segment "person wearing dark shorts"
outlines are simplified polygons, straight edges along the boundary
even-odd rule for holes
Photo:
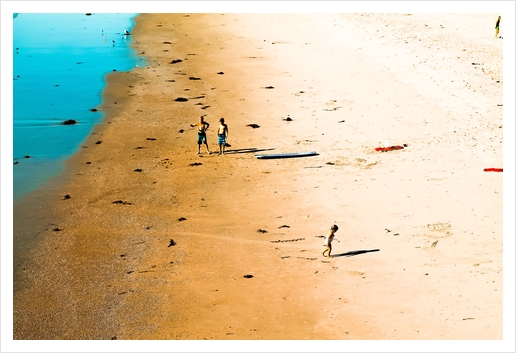
[[[227,124],[225,124],[224,118],[220,118],[220,124],[218,129],[218,133],[219,155],[224,155],[225,153],[226,140],[228,136],[229,130]]]

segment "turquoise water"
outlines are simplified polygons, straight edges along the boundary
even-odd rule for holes
[[[105,74],[114,71],[129,71],[136,65],[144,65],[143,59],[137,56],[131,46],[133,36],[124,34],[125,30],[130,32],[134,24],[133,19],[138,14],[44,14],[21,13],[13,15],[13,190],[15,202],[29,192],[36,189],[51,177],[62,171],[65,160],[75,153],[92,130],[93,126],[104,118],[104,113],[91,111],[101,103],[101,96],[105,83]],[[63,125],[62,121],[74,119],[79,123],[72,125]]]

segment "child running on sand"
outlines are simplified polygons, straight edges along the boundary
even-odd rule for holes
[[[206,132],[209,128],[210,124],[204,121],[204,117],[200,115],[199,120],[200,121],[196,124],[190,124],[191,127],[198,127],[198,137],[197,141],[198,145],[198,150],[197,154],[200,154],[200,148],[202,143],[204,143],[206,147],[208,154],[210,154],[209,148],[208,146]]]
[[[331,244],[338,229],[338,226],[334,224],[330,229],[330,230],[325,239],[324,244],[326,248],[325,249],[322,253],[323,257],[324,257],[326,252],[328,252],[328,257],[331,258],[332,258],[331,253],[332,248]]]
[[[227,124],[226,125],[223,118],[220,119],[220,124],[218,129],[218,133],[219,155],[224,155],[225,151],[226,141],[227,136],[228,138],[229,130]]]

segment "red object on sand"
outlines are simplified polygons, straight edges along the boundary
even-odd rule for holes
[[[484,171],[487,172],[503,172],[503,168],[485,168]]]
[[[374,149],[377,151],[383,151],[381,152],[387,151],[403,149],[405,147],[401,146],[392,146],[388,147],[378,147]]]

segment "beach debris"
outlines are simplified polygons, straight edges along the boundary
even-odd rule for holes
[[[202,96],[198,96],[191,98],[194,99],[201,99],[206,97],[203,95]]]
[[[318,238],[325,238],[325,236],[321,235],[319,235],[314,237]]]
[[[269,89],[274,89],[274,87],[272,86],[267,86],[262,88]]]
[[[157,139],[155,138],[147,137],[149,138],[145,138],[148,140],[154,141]]]
[[[436,247],[436,246],[438,242],[438,239],[437,241],[433,242],[431,246],[432,247]]]
[[[17,161],[12,164],[15,165],[19,163],[18,161]]]
[[[335,162],[328,162],[325,164],[330,165],[335,165]]]
[[[138,168],[133,171],[135,172],[142,172],[142,169]]]
[[[463,318],[463,320],[473,320],[474,318],[469,317],[467,318]]]
[[[342,123],[346,121],[344,120],[340,120],[342,121],[338,121],[338,123]]]
[[[59,231],[61,231],[63,230],[57,227],[56,227],[51,230],[57,232]]]
[[[184,217],[182,217],[178,218],[179,223],[180,222],[185,221],[188,219]]]
[[[92,112],[96,112],[99,111],[95,108],[91,108],[90,111]]]
[[[137,146],[139,147],[135,147],[135,149],[141,149],[146,148],[148,147]]]
[[[119,200],[115,200],[117,201],[113,201],[112,204],[117,204],[130,205],[133,203],[125,201]]]
[[[172,239],[171,238],[168,246],[169,247],[177,245],[176,244],[176,242]]]
[[[203,164],[200,162],[195,162],[188,165],[191,166],[198,166]]]
[[[84,14],[87,16],[91,16],[93,14],[89,13]]]
[[[289,228],[291,227],[287,225],[283,225],[279,227],[277,228]]]
[[[257,232],[262,233],[268,233],[268,231],[263,229],[258,229]]]
[[[203,109],[203,110],[208,108],[211,106],[205,106],[200,108]]]
[[[24,155],[26,156],[23,156],[23,158],[27,159],[30,158],[34,158],[28,155]]]
[[[64,196],[63,199],[64,200],[70,199],[72,197],[68,194]]]
[[[288,256],[282,256],[281,259],[290,258],[290,256],[286,255]]]
[[[182,60],[180,59],[174,59],[176,60],[172,60],[170,63],[170,64],[174,64],[182,62]]]
[[[221,71],[222,72],[218,72],[217,74],[222,75],[225,73]]]
[[[288,117],[281,119],[284,121],[293,121],[292,117],[291,119],[289,115],[286,116]]]
[[[167,80],[164,82],[177,82],[175,80],[171,79]]]
[[[250,274],[247,274],[242,277],[246,278],[253,278],[254,276]]]
[[[156,271],[148,270],[144,270],[142,271],[138,271],[138,273],[145,273],[150,272],[154,272]],[[154,265],[153,267],[155,267]]]
[[[385,229],[387,232],[388,233],[392,231],[386,228]]]
[[[484,170],[482,171],[487,172],[503,172],[503,168],[484,168]]]
[[[399,233],[395,233],[392,235],[396,236],[399,236]]]
[[[313,260],[311,261],[318,259],[316,258],[302,257],[298,257],[297,258],[302,259]]]
[[[168,41],[164,41],[164,42],[161,43],[163,44],[172,44],[172,43]]]
[[[187,98],[179,97],[174,100],[177,102],[185,102],[189,100]]]
[[[256,124],[252,123],[254,124],[248,124],[245,126],[252,127],[253,129],[260,128],[260,126]]]
[[[182,133],[186,130],[182,129],[181,129],[177,132]]]
[[[87,161],[87,162],[84,163],[86,164],[92,164],[92,162],[91,161]]]
[[[289,242],[292,242],[305,240],[305,238],[296,238],[298,239],[293,239],[281,240],[271,241],[271,243]]]
[[[193,77],[189,77],[189,80],[201,80],[201,78]]]
[[[95,144],[97,144],[97,145],[102,143],[102,141],[100,140],[96,141]]]

